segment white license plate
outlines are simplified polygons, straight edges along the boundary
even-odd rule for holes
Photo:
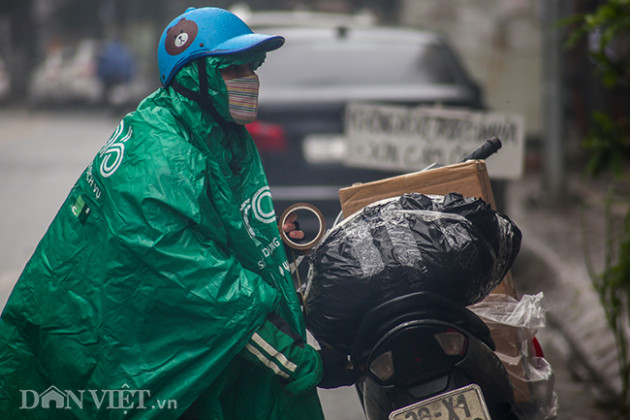
[[[473,384],[451,391],[450,391],[394,411],[389,416],[389,420],[491,420],[480,388],[477,384]]]

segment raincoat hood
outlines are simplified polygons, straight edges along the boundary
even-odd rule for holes
[[[266,52],[256,51],[248,51],[239,54],[220,56],[209,56],[190,62],[179,71],[174,78],[174,86],[165,89],[169,94],[175,103],[181,102],[186,112],[182,113],[185,123],[191,127],[195,126],[204,131],[211,129],[218,124],[235,124],[228,107],[228,92],[219,70],[232,65],[251,64],[254,70],[264,62]],[[196,100],[190,98],[177,89],[180,85],[188,93],[203,95],[207,94],[210,101],[210,105],[218,114],[211,112]],[[207,87],[206,93],[201,91],[201,85],[198,60],[205,64]],[[190,121],[189,119],[197,117],[201,114],[208,114],[201,120]],[[235,127],[231,127],[237,133],[231,133],[228,129],[226,134],[239,134]]]

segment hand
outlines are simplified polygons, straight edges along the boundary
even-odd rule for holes
[[[282,227],[283,231],[287,233],[287,236],[291,239],[296,240],[300,240],[304,239],[304,232],[299,229],[299,224],[297,221],[298,216],[296,212],[293,212],[287,216],[284,223]]]
[[[360,375],[359,371],[352,368],[348,367],[348,360],[346,354],[338,350],[337,350],[324,346],[318,351],[323,363],[324,376],[318,385],[318,387],[327,389],[353,385],[358,379]]]

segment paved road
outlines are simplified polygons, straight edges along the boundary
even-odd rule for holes
[[[11,289],[23,267],[78,176],[93,156],[107,140],[118,123],[119,116],[93,112],[64,112],[32,113],[2,109],[0,116],[0,309],[4,306]],[[597,407],[592,393],[586,385],[576,380],[568,367],[572,367],[570,348],[556,331],[549,329],[540,333],[541,340],[545,346],[548,359],[556,371],[557,383],[556,388],[560,398],[560,408],[559,419],[589,419],[596,420],[608,418],[604,411]],[[361,408],[352,387],[320,392],[328,420],[357,420],[362,418]],[[534,254],[525,252],[523,264],[528,267],[536,267],[539,263]],[[544,276],[551,275],[548,271],[534,272],[537,277],[543,276],[540,284],[544,284]],[[528,217],[528,213],[520,211],[518,217]],[[533,273],[522,270],[528,277]]]
[[[87,113],[42,113],[32,114],[22,111],[9,111],[3,108],[0,112],[0,231],[0,307],[3,307],[15,281],[75,181],[87,164],[109,137],[116,125],[116,118]]]

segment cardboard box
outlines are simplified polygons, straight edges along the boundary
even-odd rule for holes
[[[477,160],[467,162],[425,171],[407,174],[367,183],[359,184],[340,189],[339,194],[343,214],[347,216],[373,202],[407,193],[417,192],[427,194],[445,195],[452,192],[457,192],[463,195],[481,198],[495,207],[493,194],[485,162]]]
[[[531,392],[529,388],[529,380],[527,372],[527,355],[523,352],[520,335],[518,329],[504,324],[500,324],[490,321],[485,321],[491,333],[491,335],[496,345],[496,353],[506,369],[513,389],[516,404],[531,403]]]

